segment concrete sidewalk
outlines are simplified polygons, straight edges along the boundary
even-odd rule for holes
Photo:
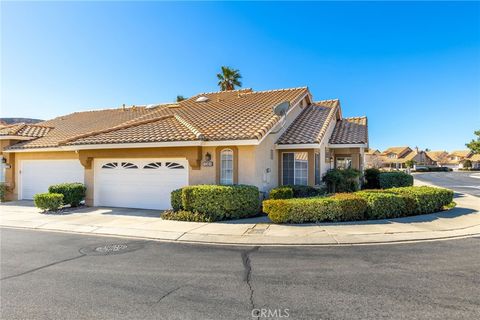
[[[161,220],[159,211],[118,208],[103,208],[87,207],[62,215],[41,214],[31,202],[19,201],[0,205],[0,227],[24,228],[116,236],[183,242],[253,245],[338,245],[384,243],[441,239],[480,235],[480,201],[475,197],[464,194],[458,194],[455,199],[457,207],[451,211],[405,218],[356,222],[289,225],[281,225],[271,224],[266,217],[225,222],[209,223],[185,222]]]

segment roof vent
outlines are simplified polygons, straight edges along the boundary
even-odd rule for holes
[[[196,101],[197,102],[207,102],[209,99],[208,98],[204,96],[201,96],[197,98]]]

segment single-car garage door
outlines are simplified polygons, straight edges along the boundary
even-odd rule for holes
[[[21,160],[20,165],[19,177],[20,179],[20,199],[33,199],[34,194],[38,193],[47,192],[50,185],[69,182],[77,182],[84,183],[84,169],[79,160]]]
[[[115,159],[103,160],[95,159],[95,183],[94,190],[95,196],[94,205],[99,206],[124,207],[148,209],[167,209],[171,208],[170,201],[170,195],[171,191],[188,185],[188,161],[184,159]]]

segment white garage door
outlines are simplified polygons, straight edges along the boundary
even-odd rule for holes
[[[188,185],[188,162],[184,159],[119,159],[99,160],[95,159],[95,198],[94,205],[99,206],[124,207],[150,209],[167,209],[171,208],[170,201],[170,195],[171,191]]]
[[[70,182],[77,182],[84,183],[84,169],[79,160],[24,160],[20,162],[20,169],[19,173],[20,181],[20,199],[33,199],[33,195],[37,193],[48,192],[48,187],[54,184]]]

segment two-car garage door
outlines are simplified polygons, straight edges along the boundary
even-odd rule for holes
[[[125,207],[149,209],[167,209],[171,207],[170,202],[170,195],[171,191],[188,185],[188,161],[183,159],[96,159],[94,163],[95,176],[94,199],[94,205],[99,206]]]
[[[94,206],[124,207],[150,209],[170,209],[170,195],[171,191],[188,185],[188,161],[184,159],[94,159]],[[84,182],[84,169],[78,160],[22,160],[20,167],[20,199],[33,199],[34,194],[48,191],[50,185],[67,182]]]

